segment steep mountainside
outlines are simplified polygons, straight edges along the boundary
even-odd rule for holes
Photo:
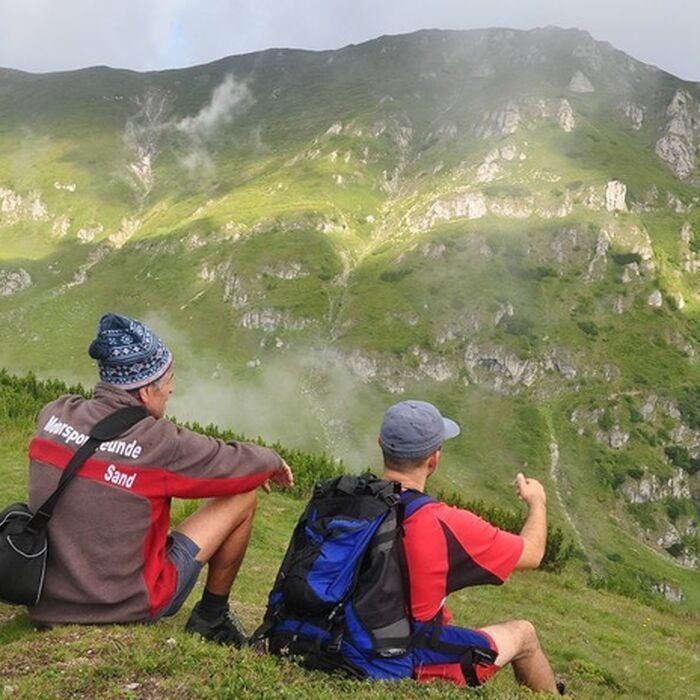
[[[420,32],[326,52],[271,50],[183,70],[142,74],[99,67],[56,75],[0,71],[0,365],[69,379],[90,377],[84,350],[100,314],[110,308],[148,318],[177,350],[180,391],[176,412],[330,451],[359,466],[375,459],[374,434],[383,407],[402,396],[430,397],[465,426],[465,436],[447,449],[442,481],[475,496],[512,499],[510,480],[522,466],[548,483],[554,519],[568,529],[592,582],[625,591],[660,595],[700,609],[697,567],[700,490],[700,380],[697,357],[700,255],[700,85],[678,80],[578,31],[550,28],[528,31]]]

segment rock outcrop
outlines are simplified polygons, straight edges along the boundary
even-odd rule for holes
[[[694,100],[687,90],[681,88],[677,90],[666,110],[668,121],[665,128],[665,133],[656,143],[655,150],[658,156],[668,164],[679,178],[685,179],[694,171],[696,164],[695,152],[696,148],[695,137],[695,121],[698,117],[698,107]]]
[[[670,479],[663,480],[653,474],[646,473],[641,479],[637,480],[628,479],[622,486],[622,494],[632,503],[640,503],[657,502],[667,498],[684,499],[689,499],[691,495],[688,476],[683,470],[678,469]]]
[[[47,207],[41,199],[40,193],[33,191],[26,195],[22,195],[14,190],[8,188],[0,187],[0,223],[5,223],[10,225],[15,224],[21,221],[45,221],[49,219],[49,212]]]
[[[110,246],[105,245],[101,245],[94,250],[90,251],[86,262],[79,267],[76,271],[71,282],[67,284],[59,290],[60,294],[67,290],[83,284],[88,280],[90,270],[103,260],[110,254],[111,250]]]
[[[16,269],[0,269],[0,296],[11,296],[31,286],[32,280],[28,272],[22,268]]]
[[[694,153],[687,141],[674,134],[667,134],[658,140],[655,147],[656,154],[663,160],[669,164],[678,177],[683,179],[689,176],[693,172],[695,165],[695,158]]]
[[[503,111],[490,112],[486,112],[475,129],[475,135],[480,138],[485,139],[495,136],[502,136],[515,133],[517,131],[521,121],[521,114],[518,105],[514,102],[509,102]]]
[[[77,187],[76,183],[63,183],[55,181],[53,186],[57,190],[67,191],[72,193],[76,191]]]
[[[605,206],[608,211],[627,211],[626,196],[627,188],[625,184],[617,180],[612,180],[607,183],[605,191]]]
[[[663,303],[663,298],[662,293],[658,290],[653,290],[649,295],[647,300],[647,304],[652,307],[657,308],[661,307]]]
[[[100,224],[90,227],[86,227],[79,229],[76,235],[78,241],[83,244],[91,243],[95,238],[103,233],[104,227]]]
[[[289,312],[271,308],[262,309],[249,311],[243,314],[240,322],[242,327],[253,330],[261,330],[266,333],[270,333],[278,330],[299,331],[305,329],[312,323],[310,319],[295,317]]]
[[[138,231],[142,223],[138,220],[123,218],[119,229],[108,237],[109,242],[116,248],[118,249],[124,246],[129,239]]]
[[[572,132],[576,125],[576,122],[572,108],[568,100],[562,98],[557,114],[561,128],[566,132]]]
[[[582,71],[577,71],[570,80],[568,88],[571,92],[580,93],[591,93],[595,91],[594,87],[586,75]]]
[[[486,216],[487,212],[486,200],[482,192],[466,191],[448,200],[438,200],[431,206],[419,225],[419,230],[427,230],[433,227],[437,221],[457,218],[478,219]]]
[[[64,238],[68,233],[71,224],[71,220],[66,216],[60,216],[53,222],[51,233],[52,237],[60,239]]]
[[[681,588],[673,585],[667,582],[662,582],[654,586],[654,590],[662,595],[668,601],[675,604],[680,604],[685,600],[685,596]]]
[[[575,379],[579,373],[567,360],[560,351],[551,351],[540,357],[523,359],[503,347],[498,346],[486,347],[469,342],[464,353],[464,366],[468,373],[469,381],[474,384],[489,386],[498,392],[509,393],[518,389],[532,387],[548,374],[555,373],[566,379]]]
[[[645,111],[643,107],[639,107],[635,103],[627,102],[622,105],[622,110],[624,114],[629,120],[633,129],[636,130],[640,130],[643,124]]]

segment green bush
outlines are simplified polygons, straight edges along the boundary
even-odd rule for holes
[[[13,376],[4,369],[0,369],[0,420],[5,419],[23,423],[34,422],[38,413],[46,404],[64,394],[78,394],[89,397],[90,391],[79,385],[68,385],[63,382],[55,380],[38,380],[33,372],[21,377]]]
[[[599,335],[599,330],[597,325],[594,321],[590,320],[584,320],[577,323],[578,327],[587,335],[591,337],[595,337]]]
[[[614,425],[614,419],[612,413],[607,406],[601,415],[598,420],[598,424],[601,429],[605,431],[609,431],[613,429]]]
[[[700,429],[700,384],[684,388],[681,394],[678,401],[679,408],[685,421],[691,428]]]
[[[399,281],[408,275],[412,273],[413,270],[409,268],[400,268],[402,269],[386,270],[379,274],[379,279],[384,282],[390,283],[394,283]]]
[[[668,445],[663,449],[668,459],[676,466],[684,470],[690,474],[694,474],[700,470],[700,459],[690,457],[688,450],[682,446],[674,445]]]
[[[640,253],[627,252],[625,253],[612,253],[612,259],[617,265],[624,266],[628,264],[635,263],[640,264],[642,259]]]
[[[514,317],[508,317],[502,324],[504,331],[509,334],[519,336],[525,336],[529,334],[533,326],[532,322],[527,318],[512,316]]]

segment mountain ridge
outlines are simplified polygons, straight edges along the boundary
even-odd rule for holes
[[[0,77],[0,292],[1,364],[13,370],[87,381],[89,368],[81,353],[101,312],[112,309],[147,318],[175,349],[183,390],[178,416],[211,420],[247,433],[325,448],[359,469],[373,456],[377,418],[388,403],[413,394],[432,399],[467,428],[453,456],[468,469],[450,468],[445,482],[482,496],[510,498],[509,475],[524,464],[558,493],[552,517],[579,535],[582,571],[619,589],[680,590],[687,606],[698,607],[697,583],[700,423],[690,407],[700,381],[698,370],[700,239],[700,89],[639,62],[575,29],[441,31],[382,38],[332,51],[270,50],[190,68],[145,74],[107,69],[34,76],[22,83]],[[494,479],[482,485],[475,477],[487,463]],[[552,444],[560,457],[552,468]]]

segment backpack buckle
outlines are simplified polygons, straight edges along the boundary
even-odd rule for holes
[[[340,652],[341,647],[343,639],[343,635],[341,631],[333,637],[327,645],[326,650],[331,653],[336,654]]]

